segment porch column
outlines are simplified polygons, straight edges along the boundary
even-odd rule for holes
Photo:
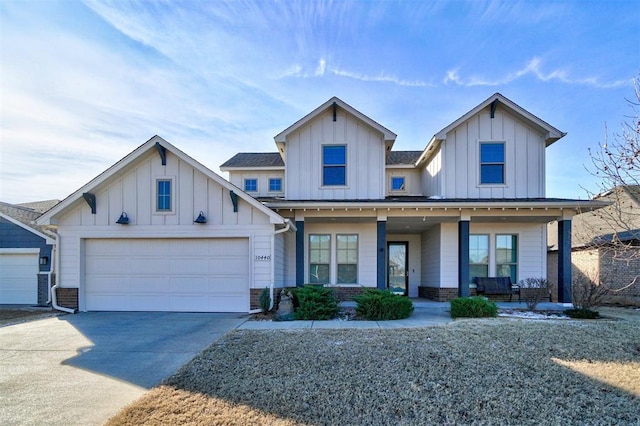
[[[304,220],[296,220],[295,224],[297,229],[296,236],[296,286],[303,286],[305,281],[304,276],[305,265],[304,264],[304,244],[305,240],[304,233]]]
[[[571,241],[571,219],[565,219],[563,220],[558,220],[558,300],[562,303],[568,303],[572,302],[572,291],[571,287],[572,283]]]
[[[467,297],[470,295],[469,280],[470,276],[469,275],[470,262],[469,255],[469,244],[470,222],[469,220],[459,220],[458,223],[458,279],[458,293],[459,297]]]
[[[377,288],[382,290],[386,289],[386,250],[387,252],[386,243],[386,221],[377,220]]]

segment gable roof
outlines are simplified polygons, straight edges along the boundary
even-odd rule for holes
[[[438,150],[435,147],[445,140],[448,133],[487,107],[495,108],[498,104],[505,108],[520,119],[529,125],[537,129],[544,135],[545,144],[546,148],[567,134],[561,131],[518,105],[514,102],[499,93],[495,93],[462,116],[435,134],[430,140],[424,150],[422,155],[418,161],[419,163],[429,155]]]
[[[387,157],[386,161],[386,165],[414,165],[418,159],[421,155],[423,151],[390,151]]]
[[[51,236],[47,235],[42,227],[33,223],[42,213],[35,210],[34,209],[2,202],[0,202],[0,217],[46,240],[48,244],[53,244],[54,242]]]
[[[330,99],[290,126],[274,137],[275,143],[282,143],[286,142],[286,137],[291,133],[308,123],[320,114],[324,113],[327,109],[331,108],[334,103],[339,107],[383,134],[385,142],[393,143],[396,139],[397,135],[391,131],[349,105],[335,96]]]
[[[42,215],[36,222],[40,225],[52,225],[51,219],[58,214],[62,213],[79,199],[82,198],[82,194],[86,192],[90,192],[95,188],[124,169],[141,156],[152,150],[156,150],[156,144],[158,144],[223,187],[235,193],[243,200],[269,217],[272,224],[284,224],[285,220],[281,216],[265,206],[249,195],[177,148],[162,138],[156,135],[140,146],[69,196],[54,207]]]
[[[61,201],[53,198],[52,200],[46,200],[33,202],[21,203],[15,204],[16,206],[28,208],[40,213],[43,213],[50,209]]]
[[[226,169],[239,167],[244,168],[284,168],[284,162],[281,156],[278,152],[273,152],[271,153],[239,153],[235,155],[220,166],[221,170]]]

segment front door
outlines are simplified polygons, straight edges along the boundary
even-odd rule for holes
[[[394,293],[407,296],[408,292],[408,242],[388,242],[387,247],[388,258],[387,261],[388,268],[387,275],[387,281],[389,290]]]

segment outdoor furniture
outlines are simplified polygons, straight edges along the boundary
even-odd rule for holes
[[[521,294],[519,286],[514,288],[509,277],[475,277],[476,289],[477,294],[492,295],[510,295],[510,303],[512,300],[513,294],[518,294],[518,301],[521,302]]]

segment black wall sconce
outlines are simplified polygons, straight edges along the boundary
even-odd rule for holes
[[[124,212],[122,212],[119,218],[116,222],[118,224],[125,225],[129,224],[129,219],[126,213]]]
[[[194,223],[205,224],[207,221],[206,217],[204,216],[203,211],[200,211],[199,215],[194,221]]]

